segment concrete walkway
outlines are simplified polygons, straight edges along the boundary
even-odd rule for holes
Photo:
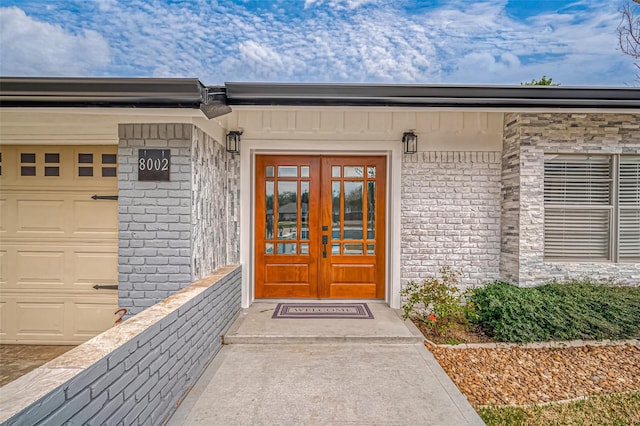
[[[482,425],[482,421],[424,346],[420,332],[410,323],[403,322],[396,312],[383,303],[368,303],[375,319],[271,319],[276,304],[260,302],[243,311],[225,339],[226,345],[212,362],[170,420],[168,425],[371,425]]]

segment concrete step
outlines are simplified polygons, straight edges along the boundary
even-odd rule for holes
[[[315,344],[338,343],[388,344],[417,344],[425,342],[423,336],[350,336],[326,335],[322,336],[316,335],[298,335],[294,336],[288,335],[248,335],[232,334],[223,337],[223,344],[227,345],[232,344]]]
[[[403,321],[400,316],[400,311],[389,308],[385,303],[376,302],[367,304],[375,319],[352,319],[340,318],[318,319],[301,318],[293,319],[273,319],[272,316],[277,304],[273,302],[255,302],[250,308],[242,310],[237,320],[223,338],[224,344],[306,344],[339,343],[384,344],[418,344],[424,341],[422,334],[411,321]]]

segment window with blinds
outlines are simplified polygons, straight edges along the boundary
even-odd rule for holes
[[[545,259],[559,261],[615,261],[632,262],[640,260],[640,156],[580,155],[545,155],[544,194],[545,213],[544,226]]]
[[[619,205],[619,250],[618,254],[620,262],[640,262],[640,156],[620,156],[618,201]]]

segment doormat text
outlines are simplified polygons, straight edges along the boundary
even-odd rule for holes
[[[339,318],[352,319],[375,319],[366,303],[335,303],[331,304],[325,303],[281,303],[276,306],[275,312],[271,318],[278,319],[304,318],[333,319]]]

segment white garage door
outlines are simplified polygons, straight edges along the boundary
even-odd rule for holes
[[[0,343],[76,344],[85,341],[113,325],[117,306],[117,290],[93,286],[117,286],[117,200],[109,199],[117,195],[117,146],[0,146]]]

